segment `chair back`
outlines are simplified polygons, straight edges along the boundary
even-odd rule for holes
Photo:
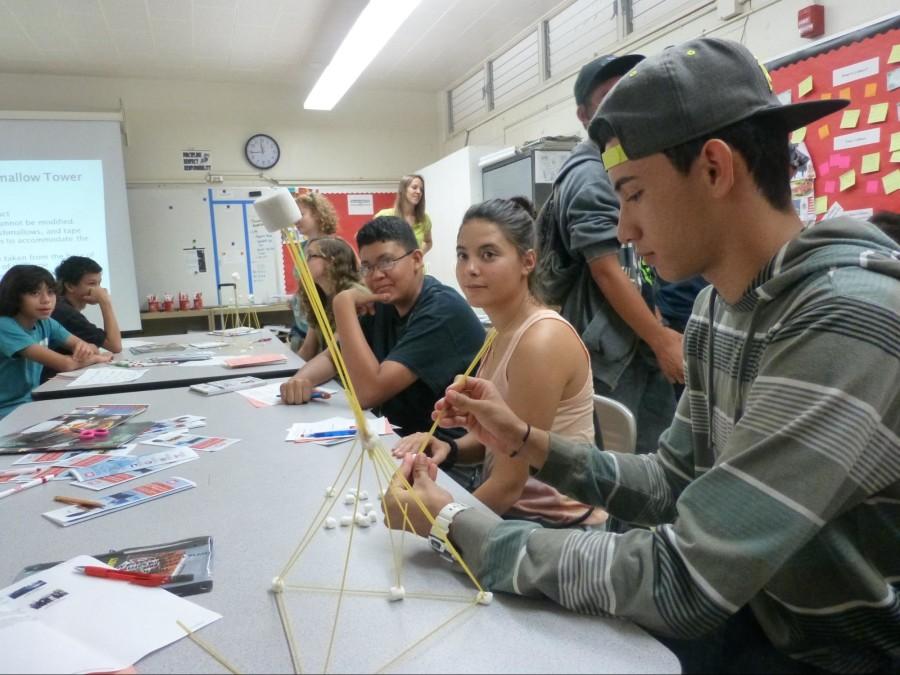
[[[594,402],[594,408],[600,428],[605,450],[610,450],[623,453],[634,453],[636,444],[636,425],[634,417],[630,410],[623,404],[611,398],[596,394],[593,396]]]

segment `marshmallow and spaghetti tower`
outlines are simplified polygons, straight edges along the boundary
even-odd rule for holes
[[[303,216],[288,189],[281,188],[255,202],[256,211],[267,230],[271,232],[284,231],[285,244],[298,275],[301,286],[316,317],[338,377],[343,387],[358,430],[358,439],[371,460],[383,497],[388,499],[391,482],[397,477],[427,521],[433,525],[434,517],[421,501],[407,478],[398,471],[395,461],[378,437],[370,432],[364,413],[310,270],[294,225]],[[326,491],[324,500],[298,545],[280,574],[273,581],[271,589],[275,596],[296,672],[301,672],[299,656],[282,596],[284,590],[310,591],[310,587],[285,584],[284,579],[326,521],[335,496],[342,493],[355,478],[357,494],[361,487],[363,455],[359,454],[351,465],[353,451],[352,447],[336,478]],[[404,593],[402,582],[402,531],[399,552],[388,511],[386,515],[396,574],[396,586],[391,589],[389,598],[396,601],[405,597],[429,597],[425,594]],[[477,588],[477,593],[470,606],[490,603],[491,594],[485,591],[451,542],[445,536],[444,543],[448,551]],[[324,670],[328,670],[342,600],[345,593],[357,593],[345,587],[353,536],[351,528],[339,594],[338,606]],[[483,345],[463,376],[469,376],[490,347],[497,333],[491,328]],[[421,443],[418,452],[424,452],[440,421],[440,415]],[[414,531],[405,507],[402,511],[404,530]],[[414,645],[394,658],[392,663],[412,649]],[[434,634],[436,629],[422,638],[417,644]],[[354,506],[354,518],[358,515]]]

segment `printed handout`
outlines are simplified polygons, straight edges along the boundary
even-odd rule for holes
[[[197,451],[213,452],[221,450],[239,441],[241,439],[197,435],[187,431],[174,431],[159,435],[151,439],[140,441],[144,444],[168,447],[187,447]]]
[[[164,590],[87,576],[76,571],[75,567],[103,565],[99,560],[83,555],[31,575],[0,590],[0,604],[4,609],[0,630],[0,651],[3,655],[0,671],[11,673],[85,672],[110,672],[130,666],[148,654],[185,637],[185,631],[177,625],[179,620],[193,632],[209,624],[222,616]],[[103,617],[114,622],[114,629],[98,630],[98,623]]]
[[[89,477],[91,472],[82,472],[86,479],[73,481],[72,485],[83,488],[98,491],[158,472],[170,469],[178,465],[195,460],[200,456],[189,448],[178,448],[140,457],[133,465],[120,471],[107,473],[93,477]],[[70,474],[80,477],[75,470],[70,470]]]
[[[113,367],[89,368],[73,381],[65,386],[72,387],[92,386],[106,384],[119,384],[134,381],[138,379],[148,372],[146,369],[128,369]]]
[[[179,477],[173,477],[168,479],[142,484],[131,489],[109,495],[97,496],[97,501],[103,502],[103,506],[91,508],[79,506],[69,506],[43,513],[44,517],[59,525],[65,527],[108,514],[117,511],[196,487],[196,483],[187,479]]]

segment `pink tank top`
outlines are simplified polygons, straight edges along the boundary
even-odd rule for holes
[[[586,517],[591,507],[564,496],[552,487],[530,476],[519,499],[507,513],[508,516],[530,519],[537,519],[559,525],[570,523],[593,525],[603,523],[608,516],[602,509],[596,508]],[[550,430],[572,442],[594,443],[593,404],[593,386],[592,375],[589,366],[583,387],[573,396],[560,402]],[[543,320],[554,320],[563,323],[577,336],[573,327],[554,310],[543,309],[530,316],[514,333],[506,350],[497,361],[492,373],[488,374],[479,369],[478,376],[493,381],[503,399],[508,399],[509,387],[507,368],[510,360],[525,332],[536,323]],[[495,463],[493,452],[487,447],[484,465],[484,479],[489,478]],[[584,357],[589,362],[589,354],[579,338]]]

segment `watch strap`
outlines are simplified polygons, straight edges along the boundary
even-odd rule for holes
[[[448,561],[453,561],[453,557],[447,546],[447,542],[450,526],[453,520],[458,513],[471,507],[460,503],[452,502],[443,507],[436,517],[429,534],[429,542],[432,548]]]

